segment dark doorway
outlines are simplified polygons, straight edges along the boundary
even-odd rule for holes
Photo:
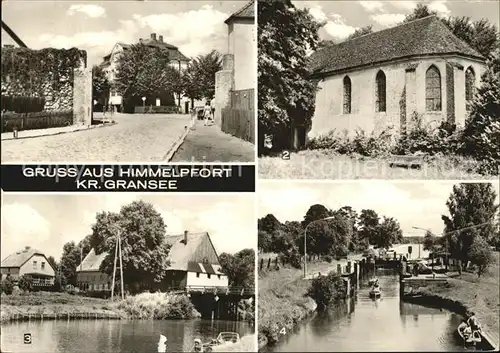
[[[185,103],[185,107],[184,111],[185,109],[185,114],[189,114],[189,102],[186,101]]]

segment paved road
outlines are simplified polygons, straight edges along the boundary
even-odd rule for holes
[[[194,130],[189,132],[184,142],[179,149],[174,155],[171,162],[236,162],[253,162],[255,159],[255,145],[251,143],[225,133],[221,131],[218,125],[204,126],[202,121],[197,121]]]
[[[161,114],[116,114],[113,118],[117,123],[116,125],[52,136],[46,136],[14,140],[7,140],[1,142],[2,156],[2,163],[59,162],[145,162],[162,162],[171,147],[182,134],[189,121],[189,115]]]

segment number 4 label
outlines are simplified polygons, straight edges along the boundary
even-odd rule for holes
[[[280,330],[280,332],[279,333],[283,335],[286,335],[286,331],[284,327]]]

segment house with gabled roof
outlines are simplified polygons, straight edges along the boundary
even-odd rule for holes
[[[34,286],[50,286],[54,285],[55,275],[55,271],[42,251],[26,246],[25,248],[14,253],[5,258],[1,263],[0,271],[2,279],[9,278],[15,282],[22,276],[30,277]]]
[[[157,33],[151,33],[149,38],[146,39],[140,38],[138,43],[141,43],[149,47],[162,49],[168,51],[169,57],[169,65],[179,70],[185,69],[188,65],[191,59],[187,57],[175,46],[165,42],[162,35],[157,36]],[[129,49],[131,45],[126,43],[118,42],[114,46],[110,53],[103,57],[103,61],[100,65],[107,74],[108,80],[112,83],[116,77],[116,68],[118,59],[123,52]],[[115,110],[119,110],[123,103],[123,97],[115,90],[111,88],[109,99],[107,103],[115,107]],[[156,104],[156,98],[154,98],[155,102],[147,102],[147,106],[150,103],[154,105]],[[160,100],[160,105],[162,104]]]
[[[310,62],[312,72],[311,79],[318,81],[318,90],[316,94],[316,106],[311,127],[299,127],[294,130],[294,148],[304,144],[307,138],[325,134],[333,130],[340,132],[345,130],[352,135],[357,129],[377,133],[391,126],[398,132],[411,130],[414,118],[419,117],[424,124],[435,128],[445,121],[461,126],[465,124],[468,109],[485,68],[485,58],[466,43],[454,35],[446,25],[436,16],[427,17],[359,37],[321,49],[311,55]]]
[[[160,286],[163,289],[172,289],[181,290],[190,287],[203,287],[207,288],[228,287],[228,277],[222,272],[217,252],[207,232],[193,233],[185,231],[183,235],[167,236],[164,241],[170,245],[168,259],[170,264],[163,282]],[[100,267],[105,258],[109,254],[105,253],[97,254],[96,254],[93,248],[76,269],[78,287],[84,291],[107,291],[111,289],[112,278],[105,273],[100,272]]]

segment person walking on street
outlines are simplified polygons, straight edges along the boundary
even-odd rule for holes
[[[211,119],[212,110],[209,102],[207,102],[204,109],[204,126],[207,126],[208,120],[212,120]]]

